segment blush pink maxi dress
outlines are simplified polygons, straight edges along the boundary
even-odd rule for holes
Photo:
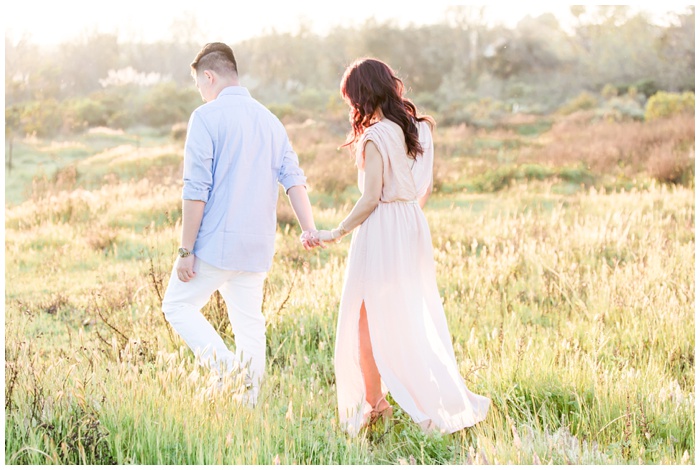
[[[368,418],[372,406],[365,401],[365,388],[359,360],[359,312],[364,299],[374,358],[381,376],[383,393],[389,391],[396,402],[423,430],[450,433],[472,426],[485,419],[491,399],[469,392],[459,372],[436,280],[432,241],[428,225],[418,201],[432,183],[433,145],[431,132],[427,122],[418,122],[419,138],[425,153],[414,161],[407,156],[400,126],[384,118],[367,129],[357,145],[358,182],[361,192],[364,188],[364,145],[371,140],[378,148],[383,160],[383,186],[379,204],[366,220],[354,231],[350,245],[337,329],[334,361],[340,424],[350,435],[357,434]]]

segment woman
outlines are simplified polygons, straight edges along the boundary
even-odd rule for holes
[[[470,393],[460,375],[437,287],[430,232],[422,210],[432,188],[433,146],[431,132],[434,122],[430,116],[418,116],[414,104],[403,96],[403,83],[385,63],[374,59],[361,59],[347,68],[341,82],[341,94],[350,107],[351,132],[345,145],[355,146],[359,185],[362,195],[350,213],[335,230],[314,232],[313,237],[322,241],[339,241],[345,235],[357,228],[351,242],[338,322],[335,355],[335,366],[340,422],[349,433],[356,434],[362,427],[392,415],[392,408],[385,398],[388,390],[396,403],[425,429],[449,433],[474,425],[485,418],[490,399]]]

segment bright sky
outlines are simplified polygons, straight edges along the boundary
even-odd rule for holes
[[[303,21],[315,32],[324,34],[335,26],[355,26],[372,17],[379,21],[394,20],[400,25],[435,23],[444,20],[446,8],[453,3],[430,0],[415,2],[331,2],[315,2],[289,1],[285,2],[202,0],[176,0],[162,1],[147,0],[91,1],[77,0],[45,1],[41,0],[11,0],[5,3],[4,19],[6,36],[14,41],[27,34],[33,42],[44,44],[57,43],[81,37],[96,31],[118,34],[121,40],[152,41],[172,38],[179,34],[191,34],[194,25],[200,31],[193,38],[200,41],[220,41],[232,43],[274,30],[296,32]],[[569,5],[558,3],[521,3],[499,2],[485,7],[485,17],[491,22],[500,22],[512,27],[525,15],[537,16],[545,12],[553,12],[563,25],[570,20]],[[683,4],[635,4],[639,7],[652,12],[662,20],[665,12],[684,10]]]

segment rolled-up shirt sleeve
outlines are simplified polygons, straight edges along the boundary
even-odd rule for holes
[[[299,162],[297,154],[294,151],[288,139],[285,146],[283,158],[278,177],[279,182],[284,188],[286,193],[291,187],[301,185],[306,187],[306,178],[302,170],[299,166]]]
[[[214,149],[212,138],[201,117],[196,111],[190,118],[185,146],[183,176],[184,184],[181,199],[190,200],[208,201],[213,181],[213,165]]]

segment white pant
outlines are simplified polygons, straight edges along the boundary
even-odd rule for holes
[[[240,366],[247,366],[256,392],[264,373],[266,352],[265,319],[262,313],[263,284],[267,273],[258,273],[221,270],[197,258],[194,265],[195,277],[188,282],[179,281],[174,267],[163,301],[162,308],[167,320],[197,356],[203,365],[214,368],[221,374],[234,371]],[[236,353],[231,352],[216,331],[203,315],[201,310],[217,289],[225,301],[235,340]]]

